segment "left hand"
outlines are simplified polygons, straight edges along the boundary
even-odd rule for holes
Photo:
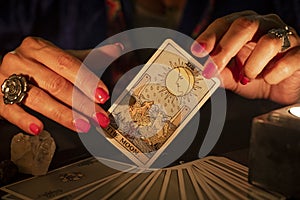
[[[225,88],[231,90],[240,95],[249,98],[265,98],[281,104],[289,104],[296,103],[300,98],[300,39],[295,30],[291,28],[292,35],[289,35],[290,47],[281,52],[283,42],[283,38],[279,38],[267,32],[275,28],[283,28],[287,25],[275,14],[265,15],[259,15],[252,11],[244,11],[242,12],[234,13],[218,19],[213,22],[196,40],[196,42],[192,45],[191,50],[194,55],[199,57],[203,57],[210,53],[210,59],[206,62],[203,74],[208,78],[219,74]]]
[[[23,106],[41,114],[48,118],[53,120],[71,130],[85,133],[89,131],[91,126],[91,120],[95,124],[105,128],[110,121],[106,111],[101,106],[109,97],[108,89],[98,76],[85,66],[80,60],[89,54],[90,50],[75,51],[71,51],[66,52],[48,41],[41,38],[28,37],[23,40],[20,46],[13,51],[5,55],[0,65],[0,84],[2,81],[2,93],[0,93],[0,116],[29,134],[36,135],[40,133],[44,127],[43,122],[38,118],[23,108]],[[109,58],[116,58],[121,54],[122,48],[116,44],[112,44],[97,48],[94,52],[98,57]],[[102,59],[96,67],[106,67],[105,62],[111,59]]]

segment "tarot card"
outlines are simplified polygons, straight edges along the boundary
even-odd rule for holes
[[[50,172],[46,175],[42,176],[38,176],[5,186],[0,189],[16,197],[23,199],[58,199],[65,196],[75,193],[91,186],[95,184],[98,184],[126,172],[126,167],[124,164],[124,171],[119,171],[111,168],[101,163],[98,159],[94,158],[89,158],[78,162],[58,169]],[[135,167],[127,166],[127,171]]]
[[[70,194],[63,199],[70,197],[75,200],[83,199],[87,200],[100,199],[160,199],[221,199],[219,200],[228,199],[284,199],[283,196],[261,189],[248,183],[247,178],[247,167],[241,165],[224,157],[209,156],[205,158],[175,166],[160,169],[153,171],[148,171],[144,173],[136,173],[124,172],[113,176],[81,190]]]
[[[252,185],[248,181],[248,172],[247,167],[233,161],[224,157],[219,157],[211,156],[206,158],[198,160],[192,162],[192,170],[194,174],[198,179],[199,183],[202,181],[201,185],[206,187],[206,194],[209,198],[213,197],[215,199],[254,199],[284,199],[283,196],[275,193],[264,190]]]
[[[23,199],[14,196],[10,194],[7,194],[3,196],[0,198],[3,200],[21,200]]]
[[[141,195],[147,188],[151,188],[151,183],[155,182],[157,175],[157,171],[153,172],[139,173],[125,173],[116,179],[111,179],[104,182],[96,185],[90,190],[80,195],[76,198],[74,200],[84,199],[88,200],[99,199],[135,199]]]
[[[151,165],[174,139],[179,134],[182,129],[196,113],[218,87],[221,84],[217,78],[205,79],[202,75],[203,66],[172,40],[167,39],[154,54],[130,83],[125,90],[113,104],[108,111],[111,121],[110,125],[105,129],[98,129],[111,143],[135,163],[137,166],[145,168],[151,167]]]

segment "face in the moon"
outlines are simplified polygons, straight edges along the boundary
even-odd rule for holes
[[[171,93],[176,96],[183,96],[189,93],[193,87],[195,81],[192,72],[188,69],[184,67],[177,67],[169,72],[167,75],[166,80],[166,86],[170,93]]]

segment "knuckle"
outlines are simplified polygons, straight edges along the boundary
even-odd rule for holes
[[[227,15],[224,17],[222,17],[225,21],[222,22],[227,22],[231,24],[233,22],[237,19],[243,17],[250,17],[254,18],[259,15],[254,11],[252,10],[246,10],[244,11],[232,13],[228,15]]]
[[[47,82],[47,86],[46,86],[49,93],[53,94],[51,95],[56,95],[62,92],[67,88],[68,84],[68,82],[64,77],[60,76],[56,76],[55,78],[51,78],[50,81]]]
[[[258,15],[256,14],[258,13],[253,10],[246,10],[241,12],[244,13],[248,15]]]
[[[272,76],[271,76],[268,74],[267,74],[263,76],[265,82],[270,85],[273,85],[278,83],[277,78],[275,79],[274,75]]]
[[[264,79],[268,84],[273,85],[280,83],[282,81],[288,77],[292,74],[294,70],[290,67],[289,63],[286,62],[282,60],[283,61],[278,62],[277,64],[273,66],[273,70],[269,73],[264,74]]]
[[[274,74],[273,76],[267,75],[264,76],[264,80],[267,84],[271,85],[275,85],[279,83],[280,82],[278,78],[279,77],[274,77]]]
[[[222,58],[224,59],[221,59],[217,61],[216,60],[216,65],[218,69],[222,69],[228,64],[228,60],[227,62],[226,58]]]
[[[226,47],[222,47],[218,46],[217,48],[217,52],[216,56],[212,56],[212,58],[214,62],[218,69],[220,69],[224,67],[228,64],[228,60],[230,60],[230,54],[227,53],[230,52],[230,49]]]
[[[68,66],[72,66],[78,64],[75,59],[75,58],[70,55],[65,53],[62,53],[57,56],[57,63],[60,70],[64,70],[68,68],[70,67]]]
[[[16,63],[18,59],[18,55],[17,55],[13,53],[8,53],[6,54],[5,54],[3,58],[2,63],[3,66],[12,65]]]
[[[81,112],[84,113],[86,113],[84,111],[86,107],[86,105],[83,101],[79,100],[81,101],[76,101],[76,109]]]
[[[22,41],[21,46],[21,47],[26,48],[28,48],[36,46],[38,42],[37,43],[37,38],[29,36],[27,37]]]
[[[35,37],[29,36],[25,38],[22,42],[20,46],[20,49],[41,49],[47,47],[49,45],[44,39],[37,37]]]
[[[77,79],[75,85],[82,91],[89,96],[93,98],[94,98],[95,87],[97,86],[100,80],[97,76],[92,73],[88,73],[84,72],[85,73],[80,74]]]
[[[49,111],[49,116],[50,114],[51,118],[58,122],[66,121],[64,119],[65,113],[66,113],[68,112],[64,109],[58,109],[54,107]]]
[[[277,64],[279,66],[277,66],[279,70],[279,74],[278,72],[277,75],[283,77],[287,77],[292,74],[293,74],[294,70],[287,61],[283,60]]]
[[[84,87],[86,85],[91,85],[91,83],[96,82],[93,74],[89,73],[84,73],[84,76],[80,76],[80,78],[78,82],[81,87]]]
[[[268,14],[264,16],[264,17],[272,22],[278,24],[276,23],[280,23],[278,25],[284,24],[280,17],[279,16],[279,15],[272,13],[273,14]]]
[[[92,116],[92,113],[96,112],[94,111],[95,109],[95,104],[92,103],[82,99],[76,102],[76,109],[82,113],[83,113],[88,116]]]
[[[246,67],[245,66],[244,71],[245,74],[248,78],[253,79],[256,77],[257,73],[256,70],[255,72],[253,68]]]
[[[43,91],[36,88],[31,88],[29,92],[28,91],[28,96],[26,97],[24,102],[26,106],[27,105],[30,105],[30,107],[37,107],[39,106],[41,102],[39,97],[45,96],[43,95]]]
[[[218,24],[222,24],[226,23],[227,25],[228,21],[229,21],[227,15],[226,17],[222,17],[215,19],[216,20],[212,23]]]
[[[269,14],[268,17],[271,18],[272,18],[276,20],[281,20],[281,19],[277,14],[271,13],[273,14]]]
[[[84,91],[80,90],[80,86],[79,88],[78,85],[77,85],[75,89],[73,91],[73,97],[72,106],[78,111],[86,115],[87,116],[92,116],[95,111],[97,110],[101,110],[101,107],[98,105],[93,101],[91,99],[88,95],[84,94]]]
[[[251,16],[243,16],[238,18],[232,23],[236,26],[241,29],[245,30],[254,29],[252,28],[257,28],[259,25],[259,21],[255,18]]]

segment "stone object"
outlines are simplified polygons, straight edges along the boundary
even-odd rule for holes
[[[51,136],[50,133],[44,130],[37,136],[31,136],[23,133],[19,133],[13,137],[11,144],[11,161],[15,163],[18,168],[20,173],[30,174],[35,175],[43,175],[47,173],[48,169],[53,157],[56,147],[54,140]]]
[[[249,182],[253,184],[272,191],[278,192],[289,198],[293,198],[300,199],[300,117],[294,116],[289,110],[297,105],[292,106],[288,106],[257,117],[253,120],[250,144],[249,165]]]

